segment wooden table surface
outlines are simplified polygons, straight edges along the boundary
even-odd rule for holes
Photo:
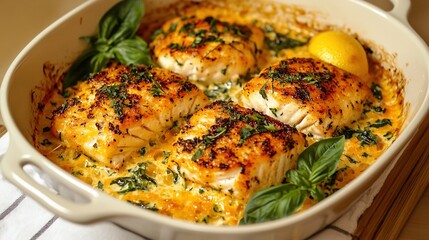
[[[411,215],[403,229],[399,237],[399,240],[424,240],[429,239],[429,187],[428,187],[420,200],[418,204],[413,211],[412,215]]]

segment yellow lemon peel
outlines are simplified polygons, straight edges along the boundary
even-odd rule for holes
[[[354,38],[346,33],[339,31],[325,31],[314,36],[309,43],[309,52],[315,57],[321,60],[329,63],[344,70],[363,78],[368,75],[368,62],[365,50],[361,44]]]

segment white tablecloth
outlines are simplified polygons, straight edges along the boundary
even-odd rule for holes
[[[60,218],[49,212],[32,199],[26,196],[18,189],[6,180],[0,173],[0,240],[69,240],[105,240],[116,239],[139,240],[146,239],[141,236],[137,235],[109,222],[101,222],[96,224],[86,225],[79,225]],[[317,240],[334,239],[344,240],[352,239],[359,218],[365,209],[371,205],[373,199],[387,176],[387,171],[366,193],[350,210],[334,223],[312,237],[311,239]],[[6,151],[9,141],[9,135],[7,134],[0,139],[0,155]]]

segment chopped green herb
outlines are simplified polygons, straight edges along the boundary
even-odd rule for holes
[[[272,26],[268,25],[263,29],[265,33],[265,43],[270,50],[274,51],[276,57],[278,54],[281,50],[287,49],[290,49],[305,45],[309,41],[302,41],[294,39],[293,39],[287,34],[283,34],[276,32]]]
[[[223,95],[224,96],[228,97],[227,94],[231,88],[232,87],[232,83],[230,82],[225,82],[227,83],[220,84],[216,84],[212,87],[205,90],[204,92],[207,97],[214,100],[217,99],[221,99]]]
[[[105,85],[98,89],[98,94],[104,95],[109,98],[112,99],[110,103],[110,105],[114,110],[114,111],[121,119],[123,116],[123,109],[125,106],[124,101],[126,100],[127,96],[127,89],[125,83],[120,83],[122,84]]]
[[[123,116],[123,111],[124,105],[122,101],[114,100],[112,100],[110,104],[112,108],[113,108],[115,113],[120,117],[118,118],[122,118],[124,115]]]
[[[218,208],[220,207],[216,204],[214,204],[213,209],[214,212],[218,213],[223,212]]]
[[[76,176],[83,176],[84,174],[80,171],[74,171],[70,173],[73,175]]]
[[[357,164],[358,162],[353,158],[351,156],[345,155],[349,161],[350,163]]]
[[[278,112],[277,108],[269,108],[269,109],[275,117],[279,117],[277,115],[277,110]]]
[[[301,80],[306,82],[309,84],[317,84],[317,83],[331,80],[333,76],[331,72],[325,69],[323,72],[309,72],[305,74],[302,74],[302,78]],[[301,75],[300,73],[299,75]]]
[[[175,22],[171,24],[168,31],[170,33],[175,31],[177,27],[177,22]]]
[[[381,100],[382,100],[383,96],[382,95],[382,89],[380,85],[375,83],[372,83],[371,90],[372,94],[376,99]]]
[[[384,137],[388,140],[391,140],[394,136],[395,135],[391,132],[390,131],[386,132],[383,136]]]
[[[224,44],[224,40],[220,36],[221,33],[217,27],[218,24],[223,27],[222,33],[231,33],[235,36],[248,40],[252,33],[250,29],[246,26],[236,24],[232,24],[225,22],[220,21],[212,17],[208,17],[204,19],[210,26],[210,32],[205,29],[199,29],[194,22],[189,22],[184,24],[179,31],[179,33],[186,34],[195,38],[190,45],[186,46],[181,44],[176,43],[172,43],[167,46],[172,49],[181,51],[202,46],[209,42],[218,42]],[[224,74],[226,73],[226,68]],[[183,20],[185,21],[189,19]],[[175,27],[173,31],[176,29]]]
[[[79,158],[82,154],[81,152],[77,152],[77,153],[73,158],[73,160],[75,160]]]
[[[158,207],[156,207],[156,204],[150,203],[148,203],[141,201],[140,200],[135,202],[127,200],[130,203],[134,205],[142,208],[145,209],[151,210],[157,212],[155,211],[159,211]]]
[[[166,164],[171,153],[167,151],[162,151],[164,158],[162,162],[164,164]]]
[[[184,50],[187,48],[183,47],[183,45],[176,43],[170,43],[167,47],[174,50]]]
[[[175,57],[174,59],[178,66],[183,66],[183,63],[179,62]]]
[[[208,223],[210,218],[210,216],[208,215],[206,216],[204,216],[201,220],[202,223]]]
[[[142,147],[139,151],[139,153],[142,157],[143,156],[146,154],[146,147]]]
[[[390,119],[377,119],[375,123],[371,124],[370,123],[370,127],[380,128],[383,127],[387,125],[392,125],[392,123]]]
[[[160,28],[156,30],[152,33],[151,38],[152,41],[156,38],[161,35],[164,35],[165,34],[162,28]]]
[[[101,94],[105,95],[109,98],[116,99],[126,99],[127,91],[126,87],[124,83],[120,83],[122,84],[105,85],[98,89],[98,93]]]
[[[323,185],[325,189],[325,190],[329,190],[328,189],[332,191],[332,193],[339,189],[335,188],[334,188],[338,174],[339,174],[346,171],[348,168],[349,170],[349,166],[345,166],[335,171],[335,173],[328,178]]]
[[[252,127],[249,125],[247,125],[247,126],[241,129],[239,135],[240,133],[240,144],[242,144],[249,138],[255,134],[256,130]]]
[[[260,87],[259,93],[262,97],[263,99],[268,100],[268,98],[266,92],[266,87],[268,83],[268,82],[267,80],[261,88]]]
[[[192,32],[195,28],[195,24],[193,23],[186,23],[186,24],[182,26],[182,28],[178,31],[181,33],[187,33]]]
[[[193,160],[191,161],[197,161],[204,153],[204,151],[200,148],[198,148],[196,152],[194,154],[191,159]]]
[[[151,87],[151,91],[153,95],[153,96],[157,97],[156,96],[166,95],[166,93],[161,86],[156,80],[151,81],[153,82],[153,86]]]
[[[70,107],[78,104],[79,102],[80,104],[80,100],[77,98],[70,98],[72,99],[67,99],[61,106],[54,111],[54,113],[57,113],[62,114]]]
[[[224,127],[219,127],[215,129],[216,130],[212,132],[204,136],[203,135],[203,139],[204,147],[206,148],[210,146],[216,139],[220,137],[225,133],[227,129]]]
[[[303,72],[293,73],[289,72],[288,67],[286,61],[281,61],[278,67],[272,69],[271,67],[268,71],[261,74],[261,77],[268,79],[260,89],[259,94],[264,98],[262,99],[268,100],[266,92],[266,87],[269,80],[273,84],[272,89],[274,92],[274,82],[278,82],[282,85],[295,82],[300,83],[313,84],[317,86],[320,82],[324,82],[329,81],[333,78],[333,74],[329,70],[324,70],[321,72],[309,72],[301,73]],[[297,88],[296,91],[297,96],[301,99],[311,100],[309,93],[303,88]]]
[[[248,125],[241,129],[239,134],[240,136],[240,144],[242,144],[249,138],[255,134],[263,133],[268,131],[272,132],[277,131],[276,127],[271,123],[269,123],[265,117],[259,114],[254,114],[250,117],[256,122],[253,123],[257,126],[252,127],[251,125]]]
[[[138,67],[134,65],[130,65],[130,74],[128,75],[129,81],[139,82],[144,81],[150,82],[154,85],[152,85],[150,90],[151,90],[153,96],[167,95],[166,94],[159,82],[155,79],[153,75],[149,70],[149,68],[142,67]]]
[[[378,143],[377,138],[370,130],[367,129],[357,134],[357,139],[360,140],[362,146],[369,145],[374,145]]]
[[[374,108],[373,106],[373,110],[378,113],[385,113],[386,109],[379,106],[375,106]]]
[[[205,21],[209,23],[210,27],[210,31],[214,33],[220,33],[216,26],[216,25],[219,21],[218,19],[211,17],[207,17],[206,16]]]
[[[268,125],[264,125],[264,128],[269,131],[272,132],[276,131],[277,130],[274,125],[275,124],[266,124]]]
[[[132,192],[138,190],[146,191],[149,190],[150,186],[155,185],[156,185],[156,181],[145,173],[148,166],[151,163],[145,162],[141,162],[143,163],[140,163],[132,169],[129,170],[130,174],[129,176],[125,177],[120,177],[113,180],[110,184],[111,185],[116,185],[120,186],[120,190],[116,192],[122,194],[126,194],[124,193]]]
[[[104,191],[104,184],[100,181],[98,181],[97,186],[97,188],[103,191]]]
[[[109,175],[109,177],[115,174],[117,174],[117,173],[116,169],[115,171],[112,171],[110,168],[106,167],[101,167],[100,169],[104,170],[106,173],[108,177]]]
[[[177,183],[179,179],[179,174],[175,172],[169,168],[167,168],[167,174],[172,174],[173,176],[173,183],[176,184],[177,184]]]
[[[362,129],[352,129],[348,127],[344,127],[341,131],[336,131],[334,135],[337,136],[344,135],[346,139],[350,139],[351,138],[355,135],[357,139],[361,142],[361,146],[377,144],[378,143],[377,138],[376,134],[375,136],[369,129],[360,130]]]

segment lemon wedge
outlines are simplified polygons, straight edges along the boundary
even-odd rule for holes
[[[346,33],[339,31],[325,31],[314,36],[309,43],[309,51],[313,56],[351,73],[363,78],[368,74],[368,62],[365,50],[361,44],[354,38]]]

